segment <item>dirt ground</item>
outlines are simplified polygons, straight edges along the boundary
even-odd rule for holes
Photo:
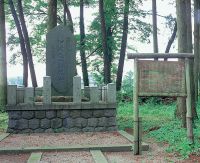
[[[0,147],[20,147],[41,146],[46,145],[51,146],[52,145],[60,146],[76,144],[120,144],[120,143],[124,144],[131,143],[117,132],[113,132],[111,133],[97,133],[99,134],[89,133],[80,134],[75,133],[65,134],[66,133],[54,134],[32,134],[30,135],[26,134],[18,135],[11,135],[0,142]],[[200,157],[196,156],[191,156],[190,159],[185,160],[181,160],[177,155],[172,153],[168,153],[165,151],[167,144],[156,143],[153,139],[149,139],[145,141],[150,147],[149,151],[143,151],[142,155],[138,156],[134,156],[132,152],[105,152],[103,153],[109,163],[153,163],[166,163],[170,162],[185,163],[200,163]],[[44,152],[41,159],[40,163],[93,163],[94,161],[90,152],[88,151],[83,151],[79,152]],[[13,155],[9,154],[5,155],[6,154],[0,154],[0,163],[22,163],[27,161],[30,155],[31,154],[17,154]]]
[[[109,145],[118,144],[130,144],[130,143],[127,139],[122,136],[117,132],[107,132],[91,133],[87,132],[89,133],[58,133],[30,134],[20,134],[10,135],[6,138],[0,142],[0,148],[5,147],[28,147],[49,146],[57,146],[78,145],[84,145],[82,144],[89,145],[96,145],[100,144],[102,145],[106,145],[111,144]]]
[[[0,163],[26,163],[30,155],[31,154],[0,154]]]
[[[53,152],[43,153],[40,163],[94,163],[94,161],[91,154],[89,153],[91,152],[87,152],[81,151],[83,152]]]

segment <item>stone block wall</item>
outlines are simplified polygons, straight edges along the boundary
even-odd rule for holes
[[[89,132],[108,131],[112,131],[117,130],[116,117],[116,108],[101,108],[103,107],[98,108],[90,109],[92,108],[84,109],[67,109],[66,106],[54,106],[54,109],[46,107],[41,105],[36,107],[32,106],[26,110],[27,107],[22,106],[18,106],[16,110],[12,109],[13,108],[8,106],[7,111],[9,115],[9,120],[7,132],[12,133],[33,133],[54,132]],[[42,109],[38,109],[38,107],[41,108]]]
[[[81,84],[81,79],[78,75],[73,78],[73,102],[52,102],[53,97],[51,95],[51,77],[47,76],[43,80],[43,87],[41,88],[25,87],[27,88],[19,88],[15,85],[8,85],[7,92],[8,103],[7,107],[7,111],[9,116],[9,120],[7,132],[14,133],[29,133],[52,132],[83,132],[108,131],[112,131],[117,130],[116,119],[116,86],[113,82],[108,84],[102,89],[96,86],[94,87],[86,87],[82,95]],[[38,102],[34,99],[36,99],[37,95],[42,95],[43,99],[42,102]],[[87,97],[89,102],[82,102],[82,96]]]

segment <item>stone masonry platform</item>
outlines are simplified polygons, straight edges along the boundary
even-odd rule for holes
[[[53,132],[81,132],[81,131],[85,132],[90,131],[90,132],[97,131],[113,131],[117,130],[116,121],[116,108],[115,104],[106,104],[100,103],[96,104],[92,104],[88,102],[79,104],[69,103],[62,103],[53,103],[50,105],[44,105],[41,103],[36,103],[35,105],[19,104],[15,106],[7,106],[7,111],[9,115],[9,121],[8,128],[7,132],[14,133],[30,133]]]

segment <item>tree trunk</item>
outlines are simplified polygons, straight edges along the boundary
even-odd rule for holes
[[[200,10],[200,4],[199,0],[194,0],[194,73],[195,89],[195,101],[198,101],[198,88],[199,90],[198,83],[200,75],[199,72],[199,67],[200,63],[199,65],[200,58],[199,54],[200,52],[199,45],[200,41],[199,36],[200,38],[200,31],[199,27],[200,28],[199,24],[200,16],[199,12]]]
[[[71,28],[72,33],[74,33],[73,21],[72,18],[71,13],[69,9],[68,4],[67,5],[66,0],[64,0],[64,5],[65,13],[67,13],[67,18],[69,22],[70,30]]]
[[[82,72],[83,76],[84,86],[89,86],[89,81],[88,77],[87,64],[85,54],[85,33],[84,18],[84,1],[82,0],[80,0],[80,52],[81,58],[82,68]]]
[[[22,55],[23,63],[23,84],[26,88],[28,85],[28,65],[27,54],[25,45],[24,36],[23,36],[21,27],[16,11],[12,0],[9,0],[9,4],[13,18],[14,18],[15,24],[16,25],[19,37],[21,51]]]
[[[32,83],[33,87],[37,87],[37,83],[35,71],[33,62],[31,49],[29,37],[27,29],[25,22],[23,11],[22,3],[21,0],[18,0],[18,5],[19,17],[21,24],[22,30],[24,37],[25,44],[26,48],[28,61],[29,65],[30,73],[32,81]]]
[[[173,32],[171,37],[168,42],[165,52],[165,53],[169,53],[171,46],[173,43],[176,37],[177,29],[177,23],[175,19],[175,23]]]
[[[47,28],[49,32],[52,28],[53,29],[56,25],[57,27],[57,0],[49,0],[48,3],[48,19]]]
[[[67,22],[66,13],[66,0],[61,0],[64,8],[63,12],[64,20],[64,24],[66,27]]]
[[[112,60],[113,46],[112,48],[113,44],[113,36],[112,27],[111,26],[112,22],[108,23],[110,26],[107,27],[107,40],[108,54],[108,59],[110,60],[108,60],[110,67],[110,82],[112,82],[111,75],[111,64]]]
[[[186,0],[176,0],[176,4],[177,20],[177,25],[178,43],[178,52],[181,53],[186,53],[188,51],[187,46],[188,46],[187,41],[187,25],[186,27],[187,22],[186,5]],[[177,105],[176,116],[177,118],[181,118],[183,123],[182,122],[183,127],[186,127],[186,99],[183,97],[178,97],[177,100]]]
[[[128,23],[129,7],[129,0],[125,0],[124,15],[123,30],[122,39],[121,43],[120,56],[118,66],[117,76],[116,83],[116,87],[117,91],[120,91],[121,90],[123,70],[124,64],[125,55],[127,42],[128,28]]]
[[[152,13],[153,27],[153,41],[154,53],[158,53],[158,45],[157,30],[157,11],[156,0],[152,0]]]
[[[103,52],[104,58],[104,83],[107,84],[111,82],[111,65],[109,60],[110,60],[108,48],[107,37],[107,33],[105,21],[104,8],[104,2],[103,0],[99,0],[99,10],[101,25],[102,41]]]
[[[5,107],[7,103],[7,73],[6,56],[6,36],[5,23],[5,19],[4,2],[5,4],[4,0],[0,0],[0,111],[5,111]]]

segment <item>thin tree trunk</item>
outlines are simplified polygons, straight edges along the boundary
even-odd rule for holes
[[[33,87],[37,87],[37,83],[35,71],[33,62],[31,49],[30,42],[27,29],[25,22],[23,11],[22,3],[21,0],[18,0],[18,5],[19,17],[21,24],[22,30],[24,37],[25,44],[26,48],[28,61],[29,65],[30,73],[32,81],[32,83]]]
[[[11,11],[13,17],[16,25],[19,37],[21,51],[22,55],[23,63],[23,84],[26,88],[28,85],[28,65],[27,54],[25,44],[24,37],[22,33],[22,31],[18,17],[16,12],[15,7],[12,0],[7,1],[9,2],[9,4]]]
[[[156,0],[152,0],[152,13],[153,27],[153,41],[154,53],[158,53],[158,45],[157,30],[157,9]]]
[[[107,42],[108,52],[108,56],[109,60],[108,60],[110,67],[110,82],[112,82],[111,75],[111,66],[112,58],[113,48],[112,50],[113,42],[113,34],[111,24],[111,22],[107,24],[110,24],[110,26],[107,27]]]
[[[177,29],[177,23],[175,20],[175,23],[172,35],[168,42],[165,52],[165,53],[169,53],[171,46],[173,43],[176,37]]]
[[[125,0],[124,15],[123,30],[122,39],[121,43],[120,56],[118,66],[117,76],[116,83],[116,87],[117,91],[120,91],[121,89],[122,78],[123,72],[124,63],[126,48],[127,43],[128,27],[128,23],[129,7],[129,0]]]
[[[67,18],[69,22],[70,30],[71,28],[72,33],[74,33],[73,21],[72,18],[70,10],[66,1],[67,0],[64,0],[64,3],[65,13],[67,13]]]
[[[55,27],[57,26],[57,0],[48,0],[48,20],[47,27],[48,31],[49,31]]]
[[[5,21],[5,16],[4,5],[5,1],[4,0],[0,0],[0,111],[5,111],[5,107],[7,103],[7,74],[6,57],[6,38]]]
[[[83,76],[84,86],[89,86],[89,81],[88,77],[87,64],[85,54],[85,33],[84,18],[84,1],[82,0],[80,0],[80,53],[81,57],[82,71]]]
[[[104,2],[103,0],[99,0],[99,9],[101,24],[102,41],[103,52],[104,56],[104,83],[107,84],[111,82],[111,66],[109,61],[109,57],[108,46],[107,39],[106,26],[105,22],[104,7]]]
[[[177,20],[177,25],[178,43],[178,52],[181,53],[186,53],[188,50],[187,45],[187,28],[186,23],[187,25],[187,21],[186,16],[187,18],[186,11],[186,5],[185,0],[176,0],[176,4]],[[185,127],[186,127],[186,98],[182,97],[178,97],[177,100],[177,105],[176,114],[175,114],[177,118],[181,118],[182,120],[182,126]]]
[[[194,69],[195,91],[195,101],[198,101],[198,88],[199,90],[198,83],[200,75],[199,72],[199,67],[200,63],[199,65],[200,58],[199,54],[200,50],[199,47],[200,41],[199,36],[200,38],[200,28],[199,30],[200,26],[199,27],[200,15],[199,13],[200,9],[200,1],[198,0],[194,0]]]
[[[66,25],[66,20],[67,22],[66,13],[66,0],[61,0],[63,4],[64,10],[63,9],[64,22],[65,27]]]

